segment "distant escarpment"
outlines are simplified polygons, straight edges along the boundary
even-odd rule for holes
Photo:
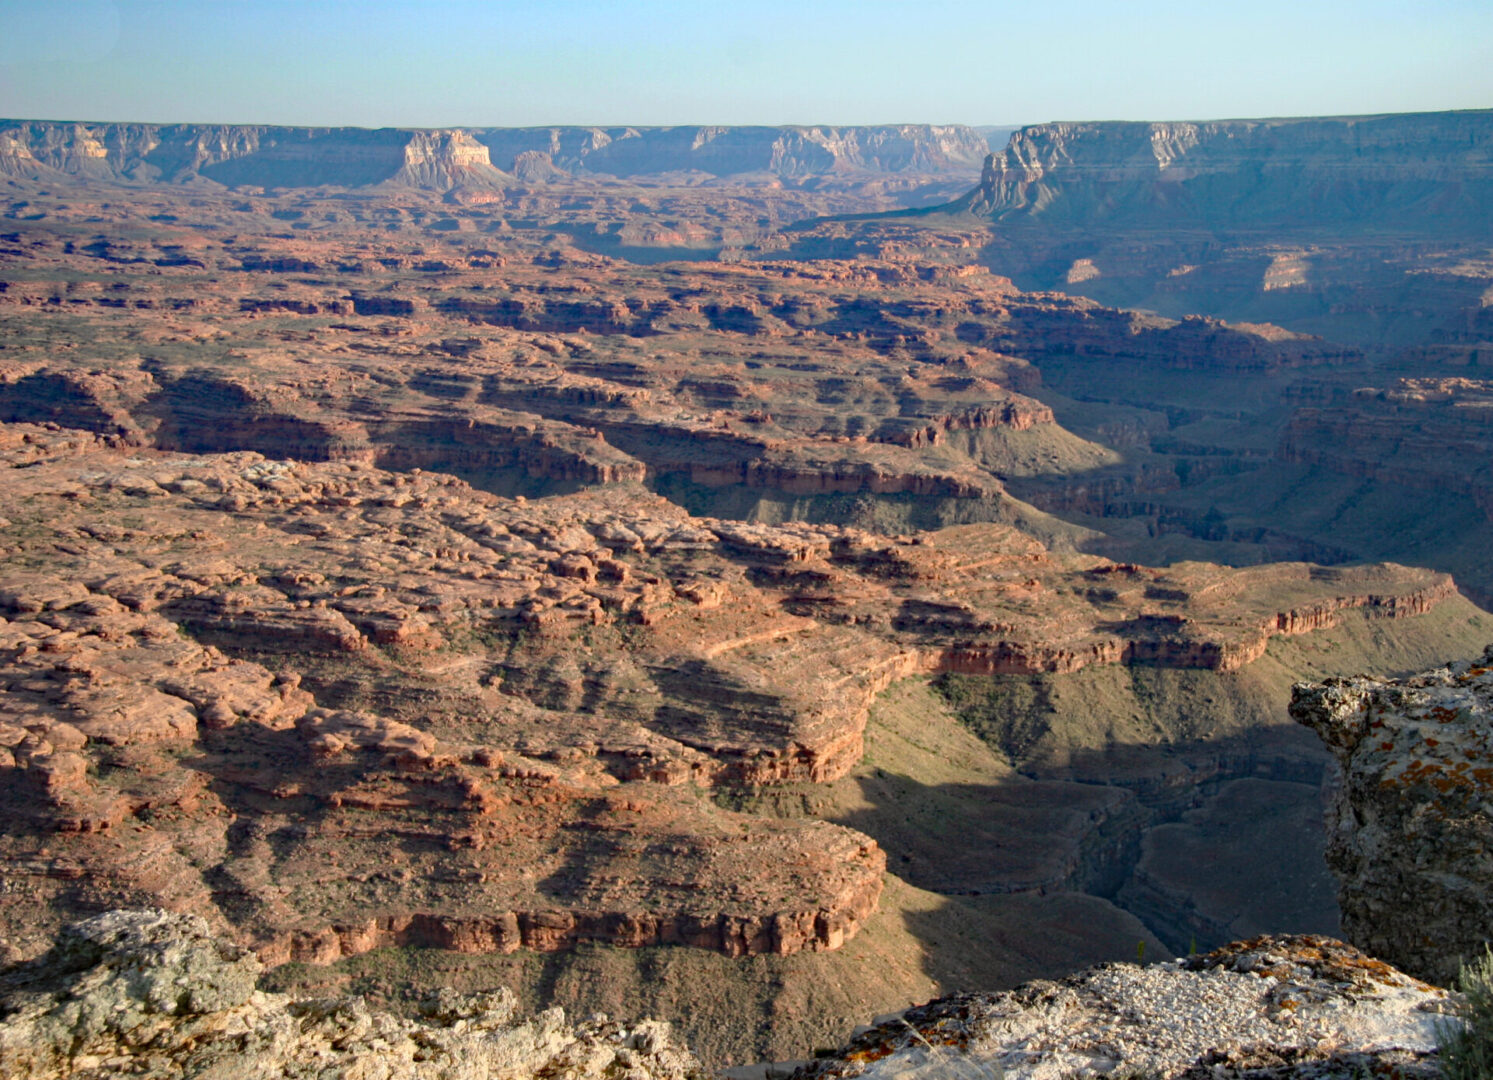
[[[795,180],[846,174],[974,175],[987,149],[983,136],[963,126],[905,125],[874,127],[764,127],[404,129],[315,128],[233,125],[79,123],[14,120],[0,122],[0,176],[56,182],[73,179],[141,184],[214,182],[233,187],[293,188],[393,186],[446,192],[459,188],[499,188],[517,183],[544,183],[570,173],[624,177],[670,173],[695,173],[713,177],[748,175]]]
[[[855,171],[883,173],[958,173],[976,169],[986,154],[986,140],[976,130],[960,125],[907,124],[848,127],[747,126],[586,128],[574,127],[487,129],[474,133],[502,163],[530,154],[546,155],[554,166],[576,173],[590,172],[621,176],[668,172],[696,171],[721,176],[761,172],[792,179]]]
[[[1004,151],[988,157],[980,185],[955,207],[1006,222],[1035,217],[1056,222],[1176,227],[1329,226],[1379,230],[1401,227],[1487,234],[1493,219],[1493,110],[1354,117],[1176,122],[1110,122],[1054,123],[1026,127],[1015,133]]]
[[[1056,290],[1172,318],[1198,313],[1235,322],[1270,323],[1363,347],[1435,345],[1465,358],[1488,338],[1482,313],[1492,278],[1486,243],[1493,230],[1493,110],[1374,116],[1174,122],[1072,122],[1026,126],[986,160],[980,183],[956,199],[889,216],[876,208],[796,223],[784,236],[783,248],[808,258],[889,257],[917,248],[959,262],[975,247],[980,264],[1028,290]]]
[[[1493,815],[1493,652],[1492,648],[1474,663],[1463,662],[1402,680],[1338,679],[1296,685],[1290,709],[1297,721],[1314,729],[1336,756],[1344,775],[1330,819],[1329,865],[1338,879],[1344,931],[1355,943],[1422,977],[1445,983],[1457,975],[1459,961],[1482,955],[1493,923]]]
[[[492,166],[487,148],[465,131],[200,125],[103,124],[0,121],[0,176],[56,181],[73,179],[133,183],[213,181],[230,186],[283,187],[364,187],[384,184],[447,191],[458,186],[500,187],[514,180]]]

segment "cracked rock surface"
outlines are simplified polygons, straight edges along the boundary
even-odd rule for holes
[[[1493,650],[1474,662],[1465,661],[1396,681],[1357,677],[1294,686],[1291,716],[1315,730],[1336,757],[1344,776],[1331,812],[1328,862],[1338,880],[1344,931],[1357,944],[1425,978],[1447,983],[1456,977],[1459,961],[1480,955],[1493,924]]]

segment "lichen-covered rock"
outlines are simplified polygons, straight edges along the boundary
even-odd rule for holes
[[[689,1051],[675,1042],[668,1025],[648,1020],[628,1028],[599,1016],[575,1026],[556,1008],[523,1022],[514,1020],[514,997],[506,990],[466,998],[446,990],[424,1003],[419,1020],[370,1011],[361,998],[303,1001],[254,989],[261,965],[251,952],[213,937],[203,919],[156,910],[112,911],[66,928],[46,956],[0,973],[0,1074],[15,1080],[126,1075],[154,1080],[191,1076],[230,1080],[277,1077],[345,1078],[349,1080],[495,1080],[547,1076],[617,1080],[689,1080],[704,1074]]]
[[[1391,1075],[1408,1080],[1440,1076],[1434,1065],[1438,1029],[1447,1021],[1448,995],[1340,942],[1317,936],[1266,936],[1232,944],[1202,956],[1144,967],[1128,963],[1100,965],[1057,982],[1037,981],[1005,993],[956,996],[935,1001],[866,1030],[839,1053],[798,1069],[795,1080],[836,1077],[1040,1080],[1107,1075],[1142,1076],[1166,1080],[1224,1080],[1228,1078],[1325,1078]]]
[[[1493,933],[1493,669],[1492,647],[1475,663],[1462,662],[1402,680],[1332,679],[1319,684],[1298,684],[1293,690],[1291,716],[1316,731],[1337,757],[1344,777],[1332,810],[1328,862],[1338,879],[1344,931],[1356,944],[1423,978],[1446,984],[1456,976],[1460,959],[1478,955]]]

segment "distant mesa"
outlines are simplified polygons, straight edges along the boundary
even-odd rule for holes
[[[624,177],[674,173],[798,180],[835,175],[909,174],[974,177],[988,149],[984,135],[963,126],[910,125],[847,127],[502,128],[435,130],[89,123],[0,120],[0,177],[47,181],[86,180],[138,184],[216,182],[230,187],[301,188],[403,187],[441,192],[547,182],[567,175]]]
[[[719,177],[759,173],[787,179],[851,172],[951,174],[973,172],[987,153],[986,139],[975,129],[957,125],[912,125],[845,127],[729,126],[656,128],[536,128],[490,129],[473,132],[501,162],[535,150],[549,155],[553,164],[571,172],[607,174],[621,177],[659,173],[696,171]]]
[[[569,177],[569,173],[555,165],[549,153],[536,150],[525,150],[516,155],[510,170],[518,179],[529,184],[544,183]]]
[[[462,131],[420,131],[189,125],[82,124],[21,121],[0,124],[0,175],[53,181],[88,180],[134,183],[192,183],[207,180],[230,186],[291,187],[340,187],[403,186],[448,191],[458,186],[503,187],[514,180],[492,166],[487,148]]]
[[[1072,224],[1241,226],[1295,224],[1344,225],[1488,232],[1493,223],[1493,110],[1374,116],[1147,123],[1121,122],[1047,123],[1015,131],[1005,149],[987,157],[980,185],[949,208],[1008,222],[1033,219]]]
[[[1015,129],[1002,151],[990,154],[987,142],[1005,131],[956,125],[589,127],[394,129],[0,121],[0,177],[44,181],[87,180],[133,184],[214,182],[233,187],[361,189],[386,186],[447,193],[546,183],[568,177],[622,178],[676,175],[771,182],[879,176],[970,177],[984,166],[978,186],[945,209],[1009,222],[1038,218],[1051,223],[1229,227],[1302,223],[1488,232],[1493,202],[1493,110],[1355,117],[1171,122],[1063,122]]]

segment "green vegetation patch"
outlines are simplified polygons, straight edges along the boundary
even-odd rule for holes
[[[1056,712],[1045,682],[1038,678],[1008,678],[965,675],[949,673],[939,676],[931,685],[962,724],[992,747],[998,749],[1012,765],[1026,759],[1051,728]]]
[[[1457,1020],[1449,1022],[1440,1031],[1440,1061],[1442,1072],[1448,1080],[1484,1080],[1493,1075],[1493,952],[1485,948],[1484,955],[1469,964],[1464,962],[1461,966],[1457,987],[1463,997],[1456,1011]]]

